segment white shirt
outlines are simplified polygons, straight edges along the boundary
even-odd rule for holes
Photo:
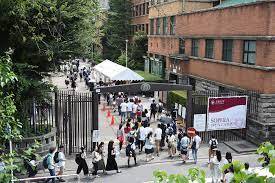
[[[121,105],[121,112],[127,112],[127,105],[124,101],[123,103],[121,103],[120,107]]]
[[[133,107],[133,113],[136,113],[137,111],[138,105],[134,104],[133,103],[132,109]]]
[[[153,132],[153,129],[150,127],[146,127],[145,130],[146,136],[150,133],[148,132]]]
[[[66,161],[65,156],[63,152],[59,152],[58,155],[58,161],[59,159],[58,166],[60,167],[64,167],[65,165],[65,159]]]
[[[161,140],[162,130],[159,128],[158,127],[155,131],[155,139],[157,140]]]
[[[132,102],[128,102],[127,105],[127,110],[128,112],[132,112],[133,110],[133,103]]]
[[[139,140],[145,140],[146,136],[146,131],[144,127],[142,126],[139,128],[140,134]]]
[[[193,139],[192,142],[195,141],[196,143],[196,149],[199,149],[201,141],[201,136],[200,138],[197,134]]]

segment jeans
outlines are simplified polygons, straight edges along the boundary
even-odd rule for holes
[[[98,167],[98,162],[94,163],[93,162],[94,170],[93,175],[97,175]]]
[[[122,122],[125,122],[126,120],[126,112],[121,112],[121,118]]]
[[[192,155],[195,163],[197,163],[197,155],[198,149],[192,149]]]
[[[55,169],[48,169],[50,174],[50,176],[55,176]],[[53,183],[55,182],[55,178],[51,178],[51,179],[49,179],[45,182],[50,182],[48,181],[52,180]]]

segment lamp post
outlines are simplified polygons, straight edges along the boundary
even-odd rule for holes
[[[128,39],[124,40],[126,41],[126,67],[128,67],[128,60],[127,56],[128,48]]]

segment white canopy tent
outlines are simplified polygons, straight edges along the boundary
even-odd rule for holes
[[[130,69],[113,62],[109,60],[106,60],[102,62],[94,67],[93,67],[95,74],[101,78],[105,77],[105,81],[109,80],[110,81],[141,81],[145,79],[138,74]]]

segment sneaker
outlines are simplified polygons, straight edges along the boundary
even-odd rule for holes
[[[117,173],[121,173],[121,171],[119,170],[117,170]]]

